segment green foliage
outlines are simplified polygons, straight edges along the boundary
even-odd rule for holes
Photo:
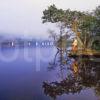
[[[96,19],[96,24],[94,28],[94,29],[96,33],[96,34],[100,36],[100,6],[98,6],[94,11],[94,16],[95,16],[97,20]]]
[[[87,43],[90,37],[94,35],[100,35],[100,6],[97,7],[92,13],[86,12],[75,11],[71,11],[70,9],[65,10],[61,9],[59,9],[54,5],[52,5],[47,8],[49,9],[45,9],[43,12],[43,16],[42,19],[43,23],[51,22],[52,23],[64,23],[61,25],[65,27],[63,28],[71,28],[72,30],[73,26],[73,23],[76,19],[77,23],[77,32],[78,32],[82,33],[80,34],[80,38],[81,38],[86,48],[87,46],[88,43]],[[59,33],[62,34],[62,33],[63,32]]]
[[[61,9],[57,9],[55,5],[50,5],[52,6],[48,7],[48,9],[43,11],[43,15],[45,15],[41,18],[43,19],[43,23],[48,22],[50,22],[55,23],[59,21],[63,21],[63,18],[66,17],[64,11]]]
[[[42,16],[43,23],[49,22],[54,23],[61,22],[66,24],[64,25],[68,25],[72,24],[72,22],[77,16],[78,19],[82,19],[81,18],[84,14],[82,12],[76,11],[71,11],[70,9],[66,10],[56,8],[56,6],[54,5],[52,5],[47,8],[49,9],[45,9],[43,12],[43,18]]]
[[[94,13],[96,17],[100,20],[100,6],[99,6],[95,9]]]

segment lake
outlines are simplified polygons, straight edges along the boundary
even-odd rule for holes
[[[65,57],[64,55],[62,58],[59,52],[55,58],[55,55],[57,51],[54,47],[47,47],[42,48],[38,47],[31,47],[29,48],[19,48],[13,49],[15,48],[10,49],[2,48],[0,50],[0,100],[55,100],[90,100],[100,100],[100,62],[96,62],[88,60],[89,59],[71,58]]]

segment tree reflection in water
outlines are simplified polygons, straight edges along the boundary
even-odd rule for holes
[[[58,53],[57,53],[53,63],[50,63],[49,69],[53,69],[53,70],[57,68],[58,66],[60,69],[60,75],[62,75],[62,79],[59,81],[55,80],[57,81],[51,82],[43,82],[43,85],[44,93],[55,99],[56,97],[61,95],[66,94],[73,93],[71,94],[80,93],[83,89],[92,88],[93,88],[96,94],[96,95],[100,96],[100,62],[95,62],[85,58],[82,58],[78,57],[73,59],[73,58],[66,57],[64,53],[60,52]],[[64,78],[63,76],[63,71],[66,70],[67,76],[66,74]]]

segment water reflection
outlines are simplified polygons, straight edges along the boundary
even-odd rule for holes
[[[66,55],[66,53],[61,52],[57,52],[57,54],[55,56],[54,61],[53,61],[48,65],[51,65],[47,68],[51,71],[51,70],[55,70],[59,69],[58,72],[59,72],[60,80],[59,79],[51,82],[44,81],[42,86],[44,91],[45,95],[48,95],[53,98],[56,99],[57,96],[60,96],[64,94],[71,94],[69,93],[74,94],[79,93],[83,90],[91,88],[94,90],[96,96],[100,96],[100,62],[95,62],[92,60],[87,59],[89,58],[76,57],[78,58],[71,58]]]

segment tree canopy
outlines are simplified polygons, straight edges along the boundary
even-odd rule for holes
[[[90,12],[89,12],[73,11],[69,9],[65,10],[61,9],[59,9],[53,4],[43,11],[42,22],[45,23],[49,22],[52,23],[59,23],[63,24],[61,25],[65,27],[62,28],[69,28],[73,30],[73,27],[75,23],[77,27],[77,32],[78,32],[82,33],[80,34],[80,38],[81,38],[83,42],[84,40],[84,45],[86,45],[90,37],[94,35],[100,35],[100,6],[97,7],[94,11]]]
[[[97,32],[96,29],[94,29],[98,24],[100,27],[100,6],[97,7],[92,13],[88,12],[75,11],[71,11],[70,9],[65,10],[61,9],[59,9],[54,5],[52,5],[47,8],[49,9],[45,9],[43,12],[42,21],[44,23],[48,22],[55,23],[59,22],[64,23],[64,25],[68,27],[69,26],[71,27],[73,23],[73,22],[76,18],[78,23],[79,29],[80,31],[87,30],[89,31],[90,29],[90,32],[95,32],[93,31]]]

